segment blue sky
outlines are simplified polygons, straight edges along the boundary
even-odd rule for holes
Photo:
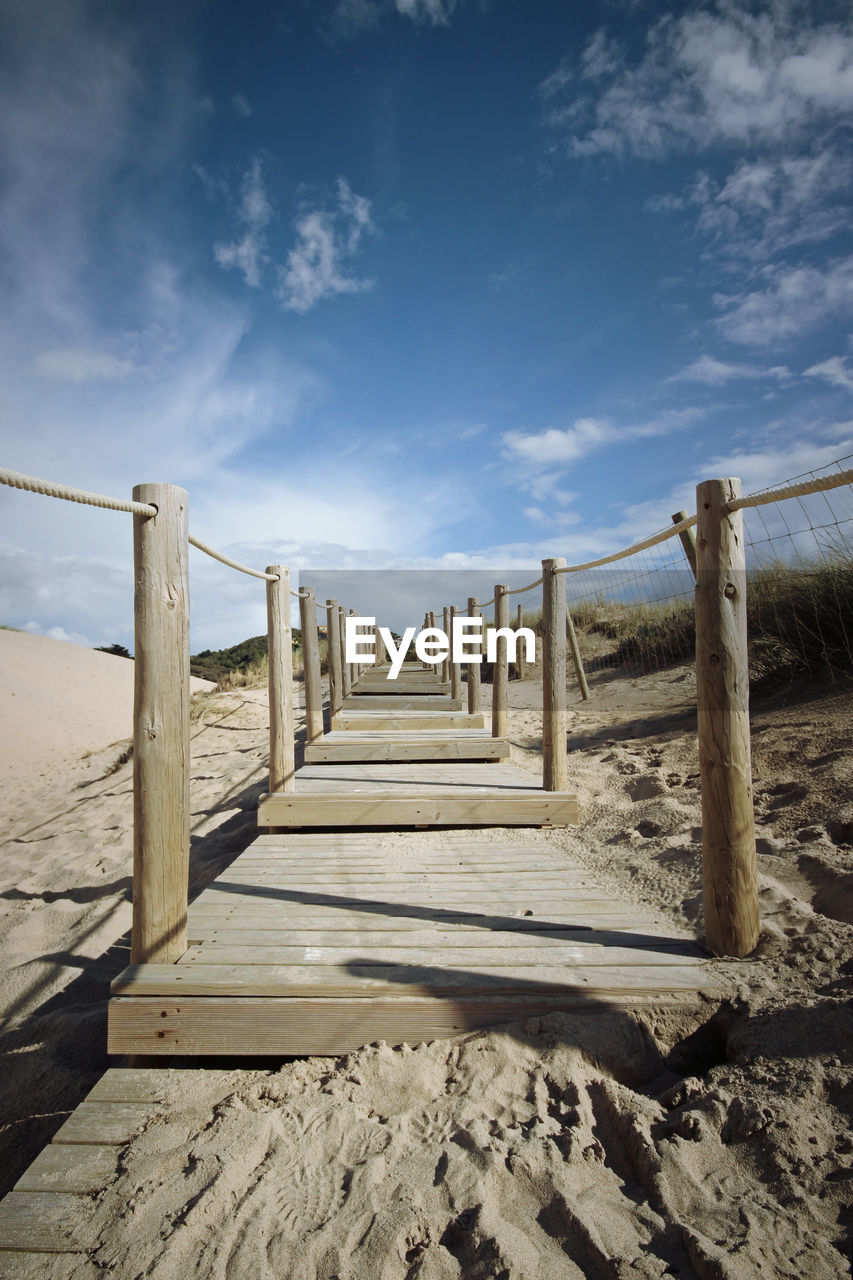
[[[663,527],[704,477],[735,474],[752,490],[853,452],[853,25],[847,4],[675,4],[614,0],[578,6],[541,0],[321,0],[124,6],[66,0],[49,7],[0,0],[0,221],[2,464],[122,496],[138,481],[167,480],[189,489],[192,532],[252,565],[451,568],[532,565],[547,554],[587,560]],[[91,644],[131,641],[130,519],[0,489],[0,621]],[[264,629],[263,587],[190,552],[194,648],[220,646]]]

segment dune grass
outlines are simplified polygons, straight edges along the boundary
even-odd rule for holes
[[[747,616],[751,681],[784,681],[798,676],[819,677],[853,670],[853,554],[844,552],[805,568],[776,564],[747,574]],[[572,605],[572,616],[578,629],[603,635],[618,642],[608,661],[651,671],[692,659],[695,653],[695,623],[693,599],[677,599],[662,605],[606,601],[601,598]]]

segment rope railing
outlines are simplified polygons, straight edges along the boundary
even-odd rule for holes
[[[11,487],[77,503],[108,509],[128,512],[149,518],[157,515],[157,507],[149,504],[126,500],[83,490],[4,468],[0,468],[0,482]]]
[[[613,563],[659,544],[679,534],[696,525],[698,516],[693,515],[648,538],[612,554],[584,563],[559,568],[554,571],[559,574],[579,572]]]
[[[731,512],[743,509],[756,507],[814,493],[826,491],[846,485],[853,484],[853,468],[832,475],[815,478],[775,489],[763,491],[729,501],[726,505],[726,511]]]
[[[225,565],[245,574],[262,580],[274,582],[279,580],[277,575],[270,574],[252,569],[223,555],[192,535],[187,539],[191,545],[205,554]],[[289,594],[294,595],[299,594],[291,590]]]
[[[137,688],[134,710],[134,793],[140,809],[134,831],[134,913],[131,948],[132,963],[172,963],[185,951],[188,859],[189,659],[188,544],[230,568],[266,582],[270,679],[270,790],[295,790],[292,648],[289,596],[300,600],[309,740],[323,735],[316,605],[311,589],[291,590],[289,567],[274,563],[264,573],[233,560],[189,534],[187,494],[167,484],[138,485],[130,502],[0,467],[0,483],[46,496],[134,514],[135,609]],[[580,564],[564,565],[561,559],[542,559],[542,576],[522,587],[497,586],[490,600],[445,609],[445,629],[450,629],[458,614],[475,616],[494,605],[498,635],[510,633],[507,598],[542,588],[543,790],[557,792],[567,787],[566,661],[573,625],[560,577],[614,564],[681,536],[695,583],[694,607],[699,755],[701,781],[706,943],[717,954],[745,956],[755,947],[759,925],[749,739],[746,592],[739,584],[748,575],[742,511],[853,485],[853,469],[846,458],[836,460],[834,474],[802,478],[742,498],[739,479],[704,480],[696,490],[696,516],[678,512],[671,526],[623,549]],[[361,667],[345,660],[343,620],[351,611],[331,599],[327,604],[331,728]],[[493,670],[492,735],[506,736],[507,640],[498,640]],[[828,498],[829,524],[808,527],[838,531],[839,518]],[[461,691],[459,672],[451,681],[451,707]],[[478,681],[470,680],[468,691],[468,713],[479,710],[470,697]],[[155,709],[159,730],[150,732]],[[580,577],[572,588],[586,589]]]

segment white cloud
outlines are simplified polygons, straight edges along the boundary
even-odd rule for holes
[[[241,93],[237,93],[232,96],[231,103],[233,109],[237,115],[245,119],[250,117],[253,113],[253,108],[245,97]]]
[[[39,376],[62,381],[78,382],[121,379],[135,369],[132,360],[118,357],[108,352],[82,349],[66,348],[46,350],[38,354],[33,365],[34,372]]]
[[[373,280],[346,275],[345,262],[359,251],[364,234],[373,230],[370,201],[354,193],[345,178],[338,178],[338,206],[336,211],[316,210],[303,215],[296,222],[297,244],[288,257],[286,266],[280,269],[279,296],[286,309],[304,313],[322,299],[338,294],[365,292],[373,287]]]
[[[540,87],[548,121],[564,135],[569,151],[575,154],[609,153],[659,157],[684,148],[709,148],[721,142],[781,141],[803,132],[807,127],[844,115],[853,105],[853,34],[849,27],[810,24],[786,5],[774,4],[755,14],[723,4],[675,17],[666,16],[650,27],[642,60],[632,67],[624,66],[621,51],[606,43],[600,31],[590,39],[576,75],[565,61]],[[594,68],[598,93],[577,82]]]
[[[820,378],[835,386],[848,390],[853,391],[853,363],[842,357],[836,356],[807,368],[804,372],[804,376]]]
[[[765,368],[747,364],[723,362],[709,355],[703,355],[679,372],[665,379],[666,383],[697,382],[712,386],[719,386],[738,378],[785,380],[791,376],[790,371],[784,366],[776,366]]]
[[[815,154],[741,161],[722,183],[701,172],[682,193],[653,196],[645,205],[650,211],[663,214],[696,209],[698,232],[710,237],[718,249],[726,254],[760,260],[800,244],[822,242],[853,224],[850,197],[853,186],[853,163],[846,156],[828,148]]]
[[[715,305],[724,312],[715,322],[718,329],[730,341],[751,346],[766,346],[786,343],[834,318],[853,311],[853,256],[830,263],[824,268],[801,266],[785,266],[766,268],[761,274],[766,286],[743,294],[714,296]]]
[[[702,416],[705,411],[695,407],[686,407],[681,409],[665,411],[647,422],[618,427],[608,418],[579,418],[570,428],[560,429],[552,427],[537,433],[511,431],[504,434],[502,438],[504,456],[511,460],[524,463],[535,470],[551,466],[575,462],[591,453],[614,444],[665,435],[690,425]]]
[[[241,238],[228,244],[219,243],[214,246],[214,256],[217,263],[225,269],[235,268],[241,271],[248,286],[257,288],[261,285],[263,270],[269,258],[266,248],[265,230],[272,217],[272,209],[264,184],[260,159],[256,157],[243,178],[238,217],[245,230]]]
[[[562,429],[552,427],[537,433],[526,433],[522,431],[509,431],[502,436],[505,456],[530,464],[537,468],[555,464],[564,464],[573,462],[617,439],[620,434],[609,418],[586,418],[577,420],[570,428]]]

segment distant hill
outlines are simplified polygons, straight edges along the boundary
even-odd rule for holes
[[[229,672],[244,668],[262,661],[267,655],[267,636],[263,635],[250,638],[230,647],[214,651],[208,649],[190,657],[191,674],[208,680],[217,681]],[[301,634],[297,628],[293,630],[293,648],[298,651],[301,647]]]

